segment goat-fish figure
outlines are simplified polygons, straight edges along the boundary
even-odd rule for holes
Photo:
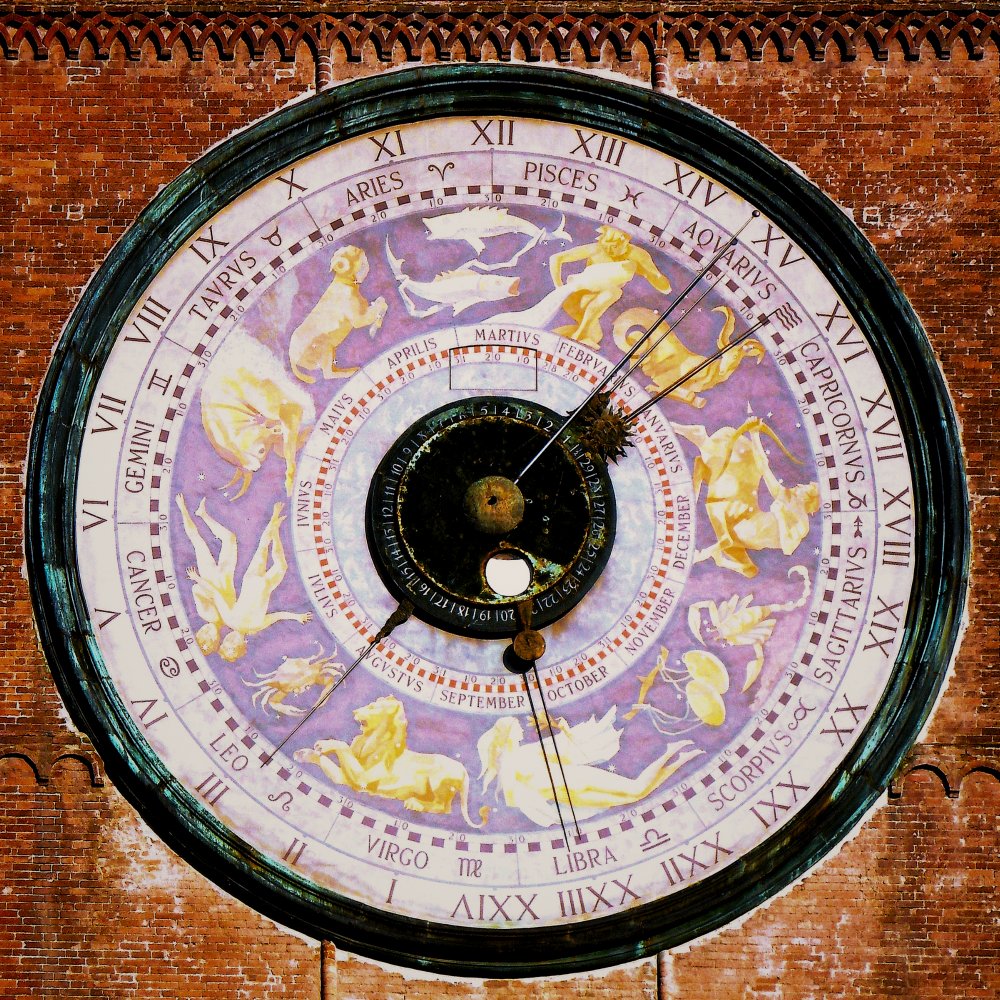
[[[658,393],[698,367],[702,369],[671,392],[669,397],[702,409],[706,404],[705,393],[728,380],[734,374],[745,359],[755,359],[759,365],[766,351],[759,340],[749,339],[706,365],[708,358],[693,351],[680,340],[675,331],[664,332],[668,329],[664,323],[647,350],[641,354],[640,368],[651,381],[645,388],[648,392]],[[613,326],[613,335],[616,344],[623,353],[628,353],[657,320],[659,313],[645,307],[635,307],[620,313]],[[717,340],[719,350],[729,347],[736,323],[735,315],[729,307],[721,306],[711,311],[722,314],[724,321]]]

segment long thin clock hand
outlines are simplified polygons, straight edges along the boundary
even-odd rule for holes
[[[382,641],[390,635],[392,631],[407,620],[413,612],[413,605],[408,601],[403,600],[376,635],[362,652],[336,680],[327,685],[313,706],[281,741],[269,755],[262,759],[261,767],[266,766],[325,703],[336,689],[347,677],[372,651]]]
[[[576,815],[569,784],[567,779],[556,738],[556,733],[549,715],[536,662],[532,661],[532,668],[539,691],[539,695],[547,724],[548,730],[565,790],[568,803],[574,826],[577,839],[581,837],[578,821]]]
[[[527,675],[530,669],[534,674],[551,741],[572,817],[576,836],[579,840],[581,835],[570,790],[552,722],[546,706],[540,677],[537,666],[537,659],[545,652],[545,640],[541,633],[532,628],[532,599],[525,599],[517,603],[517,613],[522,625],[521,630],[515,637],[505,660],[507,668],[525,677],[525,684],[538,737],[553,793],[554,802],[567,846],[569,840],[559,804],[559,799],[545,747],[539,720],[535,708]]]
[[[699,373],[745,341],[754,333],[770,322],[775,314],[771,313],[765,316],[737,337],[705,359],[689,371],[659,392],[646,402],[625,416],[623,421],[627,424],[635,422],[642,414]]]
[[[725,243],[706,266],[693,278],[668,307],[664,310],[624,356],[586,397],[580,405],[570,413],[555,433],[551,435],[513,481],[516,485],[530,469],[569,426],[607,386],[639,351],[660,326],[664,324],[691,291],[715,266],[718,262],[737,242],[740,235],[761,212],[754,210],[751,215],[735,234]]]
[[[522,675],[527,694],[538,739],[553,796],[554,802],[565,843],[569,845],[570,841],[568,836],[559,801],[558,793],[546,750],[538,717],[534,704],[530,681],[526,673]],[[540,696],[543,696],[540,689]]]
[[[532,603],[531,598],[518,602],[517,610],[523,629],[515,638],[513,646],[515,654],[530,662],[535,679],[557,763],[563,783],[577,838],[581,836],[570,789],[556,738],[556,732],[549,715],[537,666],[537,660],[545,652],[545,642],[542,634],[532,628]]]

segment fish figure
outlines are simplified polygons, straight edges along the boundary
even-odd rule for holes
[[[467,242],[477,255],[481,255],[486,247],[484,240],[504,235],[517,234],[529,237],[529,243],[519,254],[538,244],[553,241],[570,242],[571,238],[565,227],[565,216],[561,218],[559,226],[551,232],[536,226],[526,220],[510,214],[507,209],[494,207],[470,207],[457,212],[448,213],[423,220],[430,240],[459,240]]]
[[[392,252],[387,239],[385,245],[387,259],[393,274],[397,281],[400,295],[410,315],[415,318],[425,318],[450,307],[454,315],[482,302],[495,301],[519,294],[519,277],[485,274],[472,269],[467,265],[453,270],[441,272],[428,282],[411,279],[403,270],[404,260],[396,257]],[[426,308],[419,308],[411,296],[434,304]]]

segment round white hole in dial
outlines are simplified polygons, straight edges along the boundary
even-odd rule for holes
[[[530,564],[523,556],[512,554],[503,554],[491,557],[486,564],[485,571],[486,580],[491,589],[499,596],[512,597],[524,593],[531,584],[532,572]]]

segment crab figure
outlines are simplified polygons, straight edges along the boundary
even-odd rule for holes
[[[296,716],[305,714],[306,709],[285,704],[284,700],[289,696],[301,694],[310,687],[324,685],[324,690],[321,699],[343,673],[343,665],[333,659],[336,649],[328,657],[323,653],[322,645],[318,643],[317,653],[310,657],[291,658],[284,656],[277,668],[269,673],[255,675],[260,679],[259,683],[242,682],[247,686],[255,689],[252,699],[254,706],[258,705],[265,710],[270,709],[281,715]]]
[[[689,607],[688,622],[692,634],[700,641],[705,641],[702,635],[703,627],[709,639],[731,646],[751,646],[755,654],[747,665],[743,691],[747,691],[760,674],[765,658],[764,644],[771,638],[776,624],[773,614],[789,612],[803,606],[811,591],[811,583],[805,566],[797,565],[789,569],[788,576],[795,575],[801,577],[803,587],[801,595],[792,601],[769,605],[753,605],[753,593],[742,596],[735,595],[718,604],[711,600],[696,602]],[[707,613],[710,624],[703,624],[702,612]]]

